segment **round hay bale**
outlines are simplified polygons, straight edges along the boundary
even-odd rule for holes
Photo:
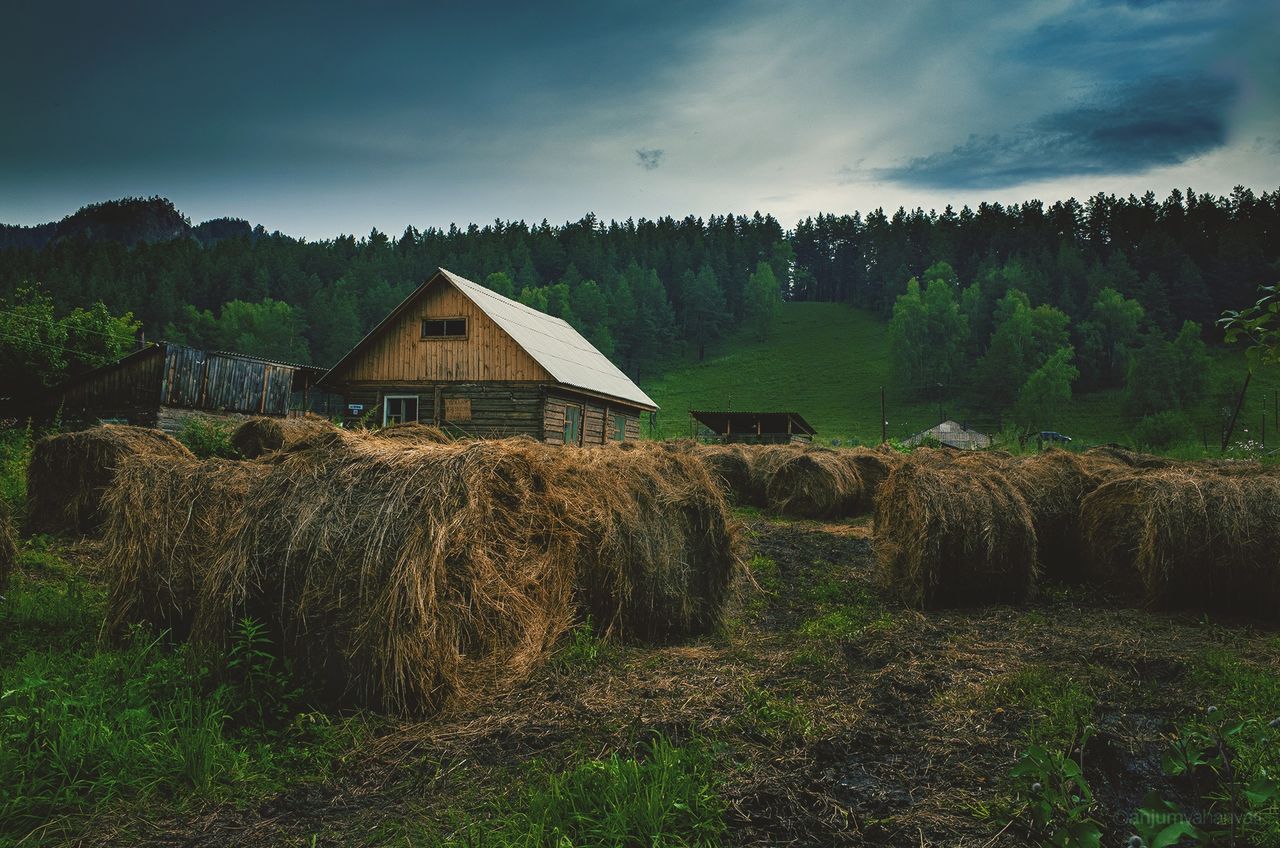
[[[750,471],[747,504],[763,508],[769,506],[768,487],[774,473],[786,462],[806,452],[805,446],[794,444],[765,444],[763,445],[744,445],[743,450],[748,458]]]
[[[1037,545],[1032,516],[1023,497],[1001,472],[989,469],[980,475],[957,465],[934,466],[919,462],[908,462],[893,471],[881,486],[875,504],[874,545],[885,585],[910,605],[920,608],[1023,601],[1034,595],[1037,579]]]
[[[190,630],[203,577],[216,553],[237,535],[250,517],[243,509],[253,486],[262,481],[271,470],[263,463],[214,459],[205,460],[141,457],[122,463],[103,500],[105,560],[111,580],[106,619],[107,632],[120,636],[130,623],[145,622],[158,631],[168,630],[177,638],[186,638]]]
[[[468,703],[522,678],[545,655],[570,621],[577,534],[565,521],[568,504],[560,488],[551,485],[538,446],[518,442],[486,441],[440,445],[418,445],[369,438],[341,440],[284,455],[249,492],[244,509],[252,517],[210,564],[199,595],[194,632],[198,641],[223,645],[236,619],[247,614],[270,623],[283,649],[333,695],[399,713],[428,714],[454,702]]]
[[[1019,491],[1031,511],[1036,532],[1038,553],[1042,574],[1072,581],[1085,580],[1087,573],[1079,523],[1080,509],[1083,499],[1112,476],[1129,471],[1128,467],[1100,457],[1092,457],[1052,448],[1005,469],[1006,477]]]
[[[863,498],[863,483],[856,464],[842,452],[826,451],[808,451],[792,457],[779,465],[770,477],[767,486],[768,505],[771,511],[791,517],[806,518],[827,518],[853,516]]]
[[[751,480],[749,459],[745,452],[738,445],[709,445],[702,448],[696,453],[708,466],[714,476],[718,478],[728,496],[736,503],[743,504],[749,502]]]
[[[27,486],[29,531],[33,533],[69,533],[90,534],[97,530],[105,517],[101,507],[101,500],[122,461],[136,457],[151,457],[174,460],[193,459],[191,452],[177,440],[159,430],[125,425],[103,425],[86,430],[43,437],[36,443],[28,470]]]
[[[577,592],[579,603],[601,631],[653,641],[709,632],[718,622],[734,576],[741,568],[739,533],[722,491],[707,465],[694,454],[667,450],[633,451],[550,449],[557,465],[554,483],[571,501],[565,520],[583,539],[577,558]]]
[[[231,436],[231,445],[246,459],[256,459],[275,451],[289,449],[294,445],[337,429],[330,421],[318,417],[305,416],[289,418],[258,417],[250,419],[236,427]]]
[[[861,479],[861,495],[855,508],[856,513],[871,513],[874,509],[875,497],[880,487],[892,471],[906,460],[902,454],[887,447],[879,447],[874,449],[856,448],[841,453],[845,460],[853,465]]]
[[[1080,512],[1087,549],[1102,581],[1120,594],[1139,594],[1149,606],[1254,614],[1272,620],[1280,619],[1280,476],[1222,474],[1206,469],[1174,468],[1122,477],[1103,484],[1085,499]]]

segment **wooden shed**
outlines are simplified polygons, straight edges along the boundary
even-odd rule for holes
[[[934,427],[916,434],[903,441],[905,446],[915,446],[924,443],[935,442],[945,447],[965,450],[991,447],[990,436],[967,427],[967,425],[947,419]]]
[[[246,416],[287,416],[296,391],[303,406],[309,390],[324,373],[323,369],[226,352],[210,352],[168,342],[149,345],[117,361],[82,374],[50,390],[42,400],[40,412],[47,416],[59,413],[69,426],[87,426],[104,421],[156,427],[175,434],[191,416],[241,417]]]
[[[695,424],[695,434],[707,441],[730,442],[775,443],[810,442],[817,431],[797,412],[741,412],[719,411],[690,411],[690,415]]]
[[[331,369],[321,382],[325,389],[345,396],[347,421],[382,425],[411,422],[430,423],[457,434],[485,437],[521,435],[556,444],[595,444],[640,438],[640,414],[658,409],[650,398],[568,323],[503,296],[442,268],[413,292]]]

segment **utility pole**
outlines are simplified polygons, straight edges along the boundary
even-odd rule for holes
[[[880,414],[882,434],[881,444],[887,442],[887,423],[885,405],[885,391],[883,385],[880,388]]]

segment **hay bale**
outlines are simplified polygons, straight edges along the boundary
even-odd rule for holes
[[[105,563],[111,579],[106,621],[107,632],[120,636],[129,624],[143,621],[158,631],[168,630],[177,638],[185,638],[190,631],[204,574],[225,540],[235,536],[250,517],[243,509],[252,488],[270,474],[270,467],[259,462],[141,457],[122,463],[103,500]]]
[[[748,457],[750,472],[747,502],[752,506],[769,507],[768,487],[774,473],[786,462],[806,452],[806,446],[795,444],[765,444],[763,445],[744,445],[743,449]]]
[[[768,505],[771,511],[788,516],[802,518],[825,518],[853,516],[863,498],[863,483],[856,464],[841,452],[815,450],[798,454],[781,463],[772,473],[766,487]]]
[[[231,445],[246,459],[256,459],[274,451],[285,450],[296,444],[337,429],[330,421],[316,416],[284,418],[260,417],[250,419],[236,427],[231,436]]]
[[[1136,593],[1151,606],[1254,614],[1271,620],[1280,619],[1280,476],[1225,474],[1202,468],[1174,468],[1129,475],[1103,484],[1084,500],[1080,519],[1088,552],[1102,582],[1120,594]]]
[[[706,464],[694,453],[664,450],[550,449],[557,466],[554,482],[572,501],[564,519],[583,539],[577,555],[577,594],[579,603],[601,631],[652,640],[709,632],[717,624],[734,576],[740,568],[738,529],[720,487]]]
[[[1035,592],[1037,545],[1032,516],[1023,497],[1001,472],[990,469],[979,475],[957,464],[936,466],[921,462],[906,462],[890,474],[880,488],[875,508],[874,543],[884,583],[907,603],[920,608],[1028,600]]]
[[[1108,479],[1129,471],[1129,467],[1102,456],[1088,456],[1052,448],[1004,469],[1004,473],[1022,496],[1031,512],[1036,532],[1040,567],[1043,574],[1072,581],[1085,579],[1087,572],[1079,525],[1080,506],[1085,498]]]
[[[1176,467],[1182,463],[1169,458],[1135,452],[1115,444],[1107,444],[1090,448],[1084,452],[1086,456],[1126,466],[1130,468],[1147,470],[1156,469],[1164,469]]]
[[[390,426],[369,432],[378,439],[413,444],[439,444],[451,441],[450,437],[440,429],[431,425],[420,423],[409,423]]]
[[[843,458],[854,466],[862,482],[862,494],[855,508],[856,514],[869,513],[874,510],[875,498],[879,488],[888,477],[891,472],[905,461],[904,455],[888,447],[882,446],[874,449],[856,448],[842,452]]]
[[[708,445],[703,447],[696,453],[708,466],[712,473],[719,481],[723,489],[733,502],[740,504],[749,503],[751,482],[750,462],[747,454],[739,445]]]
[[[519,680],[544,657],[575,617],[575,601],[605,632],[650,638],[705,631],[714,626],[738,565],[736,527],[705,464],[694,456],[662,450],[564,449],[522,439],[422,445],[342,432],[272,456],[271,462],[137,463],[123,470],[111,497],[110,560],[117,575],[108,616],[114,630],[139,619],[182,633],[188,626],[196,643],[225,648],[236,621],[247,615],[266,623],[282,652],[332,696],[400,713],[425,714],[453,704],[468,704]]]
[[[100,503],[122,461],[136,457],[151,457],[175,460],[193,459],[191,452],[177,440],[158,430],[124,425],[103,425],[86,430],[44,437],[36,443],[28,470],[27,492],[28,502],[28,526],[31,533],[73,533],[88,534],[97,530],[105,517]]]
[[[285,652],[324,683],[332,694],[400,713],[427,713],[454,702],[468,702],[519,679],[541,660],[569,623],[577,534],[563,522],[568,506],[559,489],[549,485],[545,465],[530,445],[479,441],[466,444],[406,446],[371,438],[341,441],[284,455],[249,493],[244,506],[251,518],[217,553],[200,591],[193,634],[201,642],[224,645],[235,620],[247,613],[271,624]]]

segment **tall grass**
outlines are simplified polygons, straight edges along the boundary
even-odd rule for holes
[[[185,646],[175,647],[162,638],[138,631],[120,648],[96,644],[105,601],[101,590],[73,576],[40,582],[20,575],[0,604],[0,845],[53,843],[82,831],[89,818],[117,809],[136,809],[139,805],[177,807],[201,797],[251,798],[282,786],[323,776],[352,738],[343,732],[356,726],[319,716],[297,716],[290,699],[293,693],[261,632],[246,625],[238,629],[232,651],[239,673],[216,679]]]
[[[708,848],[719,845],[725,829],[724,806],[715,791],[710,753],[700,742],[678,747],[661,736],[640,749],[635,757],[619,756],[590,760],[560,774],[549,774],[523,791],[514,807],[482,824],[474,824],[442,844],[450,846],[501,846],[505,848],[560,848],[564,846],[598,846],[606,848],[633,846],[686,846],[690,848]]]

